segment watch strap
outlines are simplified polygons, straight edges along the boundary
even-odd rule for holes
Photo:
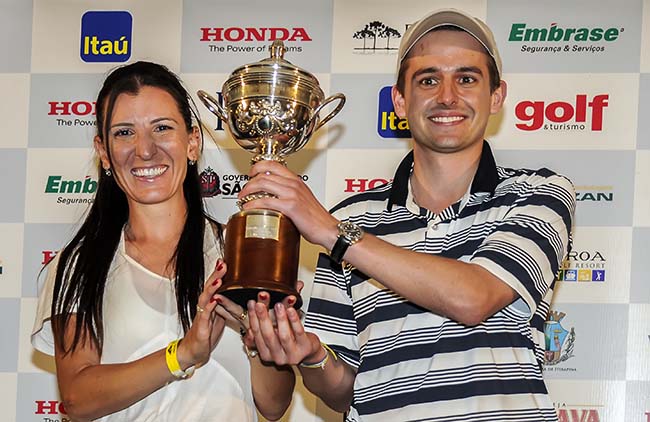
[[[331,259],[339,265],[342,261],[345,253],[350,245],[347,239],[343,235],[339,235],[330,253]]]

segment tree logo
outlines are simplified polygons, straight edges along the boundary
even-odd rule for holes
[[[402,34],[394,28],[390,27],[379,21],[371,21],[365,25],[365,27],[357,31],[353,35],[353,39],[363,40],[363,46],[354,48],[355,52],[375,54],[377,52],[387,52],[397,50],[397,47],[390,47],[391,39],[393,40],[401,38]]]

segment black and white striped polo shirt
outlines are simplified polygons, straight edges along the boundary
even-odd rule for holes
[[[305,326],[333,348],[344,361],[357,369],[352,407],[346,421],[556,421],[557,417],[542,377],[544,342],[543,324],[547,315],[557,270],[570,245],[572,221],[575,207],[575,192],[570,180],[547,169],[529,170],[497,167],[488,143],[484,142],[481,160],[470,188],[463,198],[437,215],[416,205],[411,192],[409,180],[413,164],[413,152],[402,161],[391,183],[350,197],[334,207],[333,214],[339,219],[347,219],[360,225],[365,231],[393,244],[418,252],[452,258],[483,266],[519,293],[519,299],[478,325],[469,327],[423,309],[347,264],[337,265],[325,255],[320,255]]]

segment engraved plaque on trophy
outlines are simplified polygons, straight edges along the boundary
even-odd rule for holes
[[[276,39],[271,46],[269,58],[239,67],[231,74],[222,87],[223,105],[204,91],[198,91],[197,95],[209,110],[225,122],[230,133],[239,146],[255,154],[252,160],[253,164],[262,160],[272,160],[285,164],[284,157],[301,149],[314,133],[341,110],[345,102],[345,95],[338,93],[326,98],[315,76],[283,59],[285,48],[282,41]],[[245,307],[248,300],[255,300],[259,291],[268,291],[271,297],[271,306],[288,295],[296,295],[295,309],[302,305],[302,300],[296,289],[299,261],[300,234],[290,219],[277,211],[265,209],[250,209],[234,214],[228,221],[226,232],[224,258],[229,268],[218,292]],[[240,204],[257,198],[271,195],[265,192],[257,192],[241,199]],[[322,119],[319,114],[325,106],[336,101],[336,106]]]

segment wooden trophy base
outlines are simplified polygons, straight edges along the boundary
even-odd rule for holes
[[[223,278],[223,286],[217,291],[245,308],[248,300],[257,300],[257,295],[261,290],[270,293],[270,307],[290,295],[294,295],[297,301],[293,308],[299,309],[302,304],[302,299],[296,288],[299,261],[300,235],[297,229],[290,219],[278,212],[264,209],[253,209],[240,212],[232,216],[227,225],[225,243],[224,259],[227,265],[227,272]]]

